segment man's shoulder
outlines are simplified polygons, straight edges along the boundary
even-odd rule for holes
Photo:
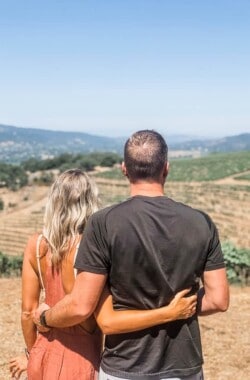
[[[114,205],[107,206],[97,211],[92,215],[92,219],[96,220],[104,218],[110,214],[111,214],[116,211],[118,212],[124,208],[122,207],[127,207],[130,202],[130,198],[125,200],[118,203],[112,204]]]
[[[193,218],[197,218],[197,219],[205,222],[209,225],[211,225],[212,221],[210,217],[207,213],[202,210],[195,208],[187,204],[173,200],[174,199],[171,199],[172,205],[180,215],[184,217]]]

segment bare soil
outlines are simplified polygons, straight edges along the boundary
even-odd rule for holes
[[[249,379],[250,369],[250,349],[249,316],[250,308],[249,303],[250,287],[239,288],[237,287],[231,287],[231,302],[229,310],[225,313],[216,314],[212,316],[204,317],[200,318],[200,322],[203,346],[204,360],[205,358],[204,371],[206,380],[245,380]],[[8,362],[10,358],[23,352],[24,344],[21,331],[20,322],[20,314],[21,282],[19,278],[13,279],[0,279],[0,305],[1,303],[0,316],[1,350],[0,367],[0,380],[5,380],[10,379],[8,368]]]

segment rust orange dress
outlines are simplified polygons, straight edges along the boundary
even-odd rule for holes
[[[27,370],[28,380],[96,380],[99,368],[102,343],[102,335],[100,331],[97,327],[93,333],[89,333],[80,325],[61,329],[51,328],[49,332],[45,333],[39,333],[36,341],[31,350]],[[64,297],[65,293],[63,287],[60,270],[53,270],[48,261],[48,255],[46,255],[46,274],[44,283],[45,291],[45,302],[51,307]]]

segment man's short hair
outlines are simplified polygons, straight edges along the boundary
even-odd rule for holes
[[[124,149],[124,161],[127,171],[127,175],[131,182],[135,182],[139,180],[154,180],[158,181],[167,160],[168,147],[163,137],[157,132],[153,130],[140,130],[132,135],[126,142]]]

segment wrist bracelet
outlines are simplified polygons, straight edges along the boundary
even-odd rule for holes
[[[40,318],[40,322],[41,326],[48,328],[51,328],[51,326],[47,325],[45,314],[47,311],[48,310],[45,310],[41,313]]]

